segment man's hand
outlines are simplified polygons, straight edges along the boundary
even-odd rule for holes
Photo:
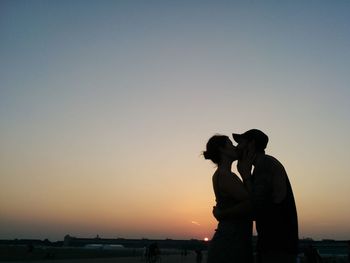
[[[221,209],[220,209],[216,206],[214,206],[212,212],[217,221],[223,220],[222,219],[222,213]]]
[[[248,179],[251,175],[251,171],[254,159],[255,159],[256,155],[253,151],[245,150],[243,152],[242,158],[238,161],[237,166],[238,171],[240,174],[243,180],[244,180]]]

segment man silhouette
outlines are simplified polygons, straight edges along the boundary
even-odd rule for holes
[[[298,228],[297,213],[292,189],[286,172],[282,164],[275,158],[264,153],[268,142],[268,136],[261,131],[256,129],[251,129],[242,134],[232,134],[234,139],[238,143],[237,147],[241,154],[241,158],[238,162],[237,168],[241,174],[240,162],[244,162],[244,158],[250,158],[254,167],[253,173],[248,177],[243,178],[245,184],[251,187],[251,194],[254,214],[254,218],[258,235],[257,248],[257,263],[282,263],[296,262],[298,250]],[[230,217],[230,208],[223,210],[215,208],[213,212],[216,219]]]

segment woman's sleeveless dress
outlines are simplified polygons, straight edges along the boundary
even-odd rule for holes
[[[252,220],[248,219],[226,220],[220,221],[208,248],[208,256],[207,263],[253,263],[252,238]],[[232,207],[239,202],[231,197],[223,196],[220,192],[214,188],[216,199],[216,206],[223,209],[228,207]],[[215,179],[219,180],[219,174]],[[218,183],[216,183],[217,187]]]

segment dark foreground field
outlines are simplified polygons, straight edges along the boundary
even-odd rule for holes
[[[93,249],[64,247],[60,248],[54,247],[36,247],[29,251],[27,246],[0,246],[0,262],[38,262],[43,263],[47,262],[68,263],[76,263],[85,262],[98,263],[123,262],[127,263],[138,262],[145,262],[143,255],[145,250],[141,248],[132,248],[112,249],[108,250],[104,249]],[[161,252],[160,262],[184,262],[182,263],[191,262],[195,262],[195,254],[193,251],[189,251],[186,257],[180,255],[181,251],[177,249],[163,249]]]
[[[116,257],[114,258],[96,258],[90,259],[86,258],[82,259],[75,259],[53,260],[46,260],[30,261],[29,262],[34,263],[142,263],[142,262],[146,263],[147,262],[140,257]],[[195,263],[196,261],[195,256],[196,255],[192,254],[185,257],[181,257],[180,255],[163,255],[158,263]],[[20,263],[24,263],[29,261],[25,260],[21,260],[19,261],[0,261],[0,262],[5,263],[13,263],[15,262]],[[204,259],[202,263],[206,262]]]
[[[38,260],[30,261],[26,260],[6,261],[0,261],[2,263],[24,263],[28,262],[35,263],[146,263],[146,261],[139,257],[116,257],[114,258],[96,258],[90,259],[86,258],[84,259],[75,259],[53,260]],[[195,263],[196,259],[194,254],[191,254],[183,258],[179,255],[163,255],[158,263]],[[347,259],[344,257],[327,257],[323,259],[323,263],[348,263]],[[299,263],[306,263],[302,257]],[[206,263],[206,257],[204,257],[202,263]]]
[[[71,248],[35,247],[32,251],[28,251],[28,247],[24,246],[0,246],[0,263],[22,263],[26,262],[33,263],[109,263],[146,263],[146,260],[142,257],[144,250],[140,248],[128,248],[108,250],[89,249],[79,248]],[[157,262],[160,263],[196,263],[196,256],[194,251],[188,251],[188,256],[181,256],[181,251],[177,249],[164,249],[160,258]],[[347,256],[323,255],[322,257],[323,263],[347,263]],[[301,253],[300,255],[300,263],[307,263]],[[206,254],[204,251],[202,263],[206,263]]]

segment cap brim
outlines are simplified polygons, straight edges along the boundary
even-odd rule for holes
[[[241,141],[242,136],[243,135],[239,134],[232,133],[232,136],[234,140],[238,143]]]

